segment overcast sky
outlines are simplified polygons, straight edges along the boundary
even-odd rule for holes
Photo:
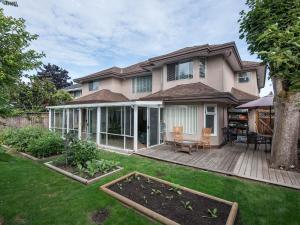
[[[241,10],[246,8],[243,0],[198,0],[194,1],[174,0],[111,0],[107,1],[93,0],[17,0],[19,7],[2,6],[5,14],[15,17],[23,17],[26,21],[27,29],[31,32],[39,35],[38,40],[32,43],[32,48],[45,53],[44,63],[53,63],[68,70],[72,78],[83,76],[113,66],[123,67],[162,54],[185,47],[203,44],[217,44],[231,41],[235,41],[242,59],[258,61],[256,56],[248,53],[245,41],[239,39],[239,26],[237,22]],[[266,86],[261,92],[261,97],[272,91],[271,82],[267,81]]]

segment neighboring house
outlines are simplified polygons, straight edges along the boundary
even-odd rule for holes
[[[70,131],[74,132],[81,138],[88,138],[93,140],[102,147],[130,150],[135,151],[139,149],[153,146],[162,143],[166,140],[172,140],[172,130],[174,126],[183,125],[185,138],[197,140],[201,138],[202,127],[212,127],[212,144],[218,146],[222,143],[223,137],[221,128],[228,126],[228,109],[232,107],[258,98],[260,90],[265,84],[266,68],[264,64],[257,62],[242,61],[234,42],[216,45],[203,45],[184,48],[167,54],[152,58],[147,60],[124,68],[114,67],[76,79],[74,81],[82,85],[82,97],[76,99],[66,105],[49,107],[51,116],[49,124],[50,128],[64,133]]]
[[[78,98],[82,96],[82,85],[80,84],[74,84],[70,86],[69,86],[63,89],[66,91],[70,93],[74,98]]]

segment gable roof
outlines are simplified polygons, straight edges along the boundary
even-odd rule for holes
[[[259,97],[245,92],[240,90],[236,88],[232,88],[231,90],[231,94],[241,103],[243,103],[251,101],[258,99],[259,99]]]
[[[105,89],[99,91],[97,91],[93,93],[80,97],[71,101],[67,103],[68,105],[72,104],[76,104],[95,103],[114,102],[121,102],[128,101],[128,98],[127,98],[123,95],[119,93],[113,92],[109,90]]]
[[[258,83],[260,89],[264,86],[265,78],[265,65],[261,63],[257,62],[247,61],[242,61],[238,52],[235,42],[227,42],[229,43],[220,44],[208,45],[210,44],[198,45],[184,48],[165,54],[155,57],[149,58],[148,60],[131,65],[127,67],[122,68],[118,67],[113,67],[79,78],[74,80],[75,82],[80,83],[92,80],[97,78],[101,79],[109,77],[122,78],[129,76],[143,75],[147,73],[150,73],[152,68],[159,66],[163,64],[172,62],[186,58],[201,57],[207,57],[217,55],[223,55],[225,59],[231,66],[235,72],[250,69],[257,70],[258,78],[259,82]]]

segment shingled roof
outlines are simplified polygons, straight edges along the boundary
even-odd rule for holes
[[[128,101],[128,98],[127,98],[123,95],[119,93],[113,92],[109,90],[105,89],[92,93],[88,95],[83,96],[67,103],[70,105],[71,104],[80,104],[95,103],[114,102],[121,102]]]
[[[148,60],[131,65],[127,67],[121,68],[116,66],[82,77],[74,80],[75,82],[80,83],[85,82],[99,78],[100,79],[109,77],[122,78],[129,76],[143,75],[147,73],[150,73],[153,66],[155,67],[157,62],[164,63],[168,63],[170,61],[186,57],[197,57],[201,56],[206,57],[221,54],[232,57],[232,55],[235,55],[235,62],[238,62],[231,65],[235,66],[235,71],[240,71],[248,69],[257,69],[258,77],[259,81],[258,83],[260,87],[264,87],[265,75],[265,71],[262,67],[266,68],[262,63],[249,61],[241,61],[238,51],[236,47],[235,42],[227,42],[229,43],[220,44],[208,45],[210,44],[198,45],[184,48],[165,54],[155,57],[149,58]]]
[[[243,103],[255,100],[259,98],[259,97],[245,92],[235,88],[232,88],[231,90],[231,94],[240,102],[238,103]]]
[[[178,85],[172,88],[154,93],[142,98],[139,99],[142,100],[159,100],[167,102],[176,101],[205,101],[224,102],[234,104],[238,103],[237,102],[237,101],[231,93],[225,92],[221,92],[200,82],[195,83]]]

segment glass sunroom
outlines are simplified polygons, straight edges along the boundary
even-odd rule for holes
[[[76,105],[70,105],[52,106],[48,107],[49,111],[49,129],[59,133],[63,136],[67,133],[71,132],[76,135],[80,139],[93,141],[102,148],[111,149],[122,150],[127,152],[136,151],[139,149],[151,147],[162,143],[161,131],[162,117],[162,101],[135,101],[133,102],[122,102],[100,103]]]

